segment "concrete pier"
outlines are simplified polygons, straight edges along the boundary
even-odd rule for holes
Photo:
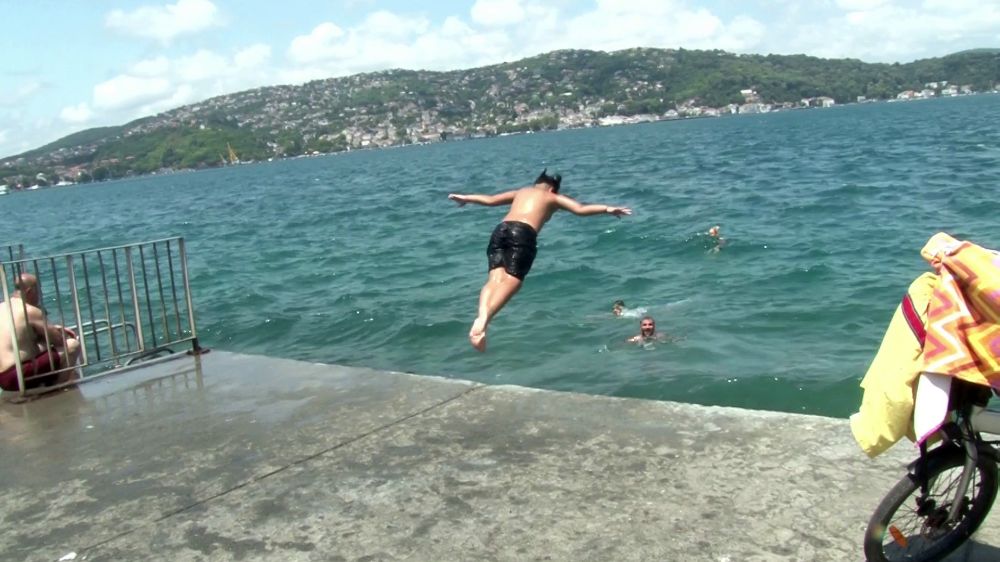
[[[74,552],[77,560],[529,561],[862,561],[863,531],[874,507],[916,452],[905,442],[876,460],[867,459],[852,439],[846,420],[809,416],[553,392],[235,354],[216,350],[197,359],[185,356],[108,377],[27,404],[0,404],[0,469],[2,473],[0,560],[54,561]],[[1000,561],[1000,513],[993,513],[973,542],[949,560]]]

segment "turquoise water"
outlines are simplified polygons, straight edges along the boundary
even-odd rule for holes
[[[242,352],[580,392],[845,416],[855,411],[860,399],[858,384],[907,285],[927,267],[918,252],[929,236],[942,230],[990,247],[1000,246],[997,222],[1000,185],[999,95],[556,132],[345,154],[17,194],[0,198],[4,218],[0,241],[23,242],[33,256],[180,235],[187,239],[200,335],[207,346]],[[486,273],[485,246],[505,208],[457,207],[445,198],[449,192],[493,192],[528,183],[546,165],[564,174],[563,192],[584,201],[630,205],[636,214],[623,220],[557,214],[541,234],[538,258],[524,286],[490,328],[488,353],[473,352],[466,337]],[[679,339],[647,348],[623,343],[638,330],[638,318],[612,318],[609,306],[619,298],[654,315],[659,329]],[[729,245],[712,254],[702,232],[718,222]]]

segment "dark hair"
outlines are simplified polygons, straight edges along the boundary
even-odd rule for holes
[[[616,300],[615,302],[614,300],[613,306],[620,306],[625,307],[625,302],[622,300]]]
[[[545,168],[535,181],[535,184],[545,183],[549,185],[553,188],[553,192],[558,193],[561,183],[562,176],[558,174],[551,176],[547,174],[547,168]]]

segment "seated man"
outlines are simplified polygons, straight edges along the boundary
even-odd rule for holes
[[[653,341],[661,341],[665,339],[664,334],[656,331],[655,320],[649,316],[645,316],[640,321],[640,333],[630,338],[626,341],[630,343],[645,343]]]
[[[17,365],[20,361],[26,389],[62,383],[76,378],[75,368],[62,373],[53,373],[58,370],[75,365],[78,358],[79,342],[73,332],[61,326],[47,323],[44,313],[39,307],[41,300],[37,277],[24,272],[18,277],[15,290],[7,301],[0,303],[0,389],[11,391],[18,391]],[[15,337],[20,356],[14,353]],[[36,376],[51,372],[50,376]],[[11,333],[11,320],[13,320],[13,333]]]

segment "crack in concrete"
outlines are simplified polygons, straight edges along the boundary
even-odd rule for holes
[[[158,523],[196,507],[200,506],[261,481],[281,473],[293,467],[301,465],[346,446],[401,424],[458,400],[487,385],[476,385],[456,395],[418,411],[373,429],[369,431],[312,454],[293,461],[283,466],[263,474],[254,476],[247,480],[229,488],[180,508],[171,511],[156,518],[113,536],[82,548],[77,552],[80,554],[91,551],[134,533],[148,526]]]

